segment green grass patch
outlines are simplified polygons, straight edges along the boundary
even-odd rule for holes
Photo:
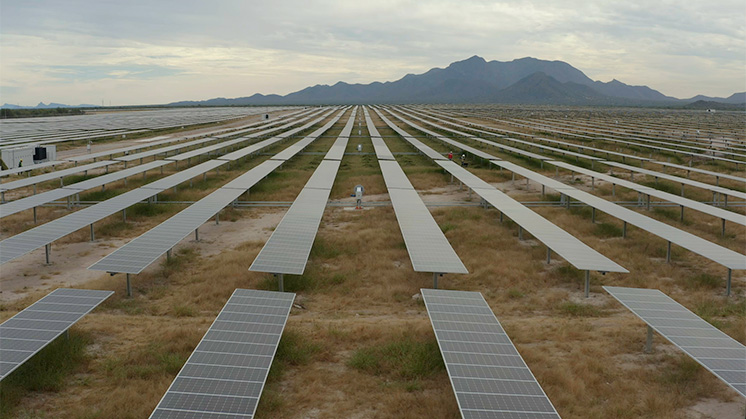
[[[621,227],[616,226],[615,224],[609,223],[600,223],[595,226],[594,234],[600,237],[608,238],[613,237],[621,237],[623,232]]]
[[[355,351],[348,362],[348,366],[357,370],[396,381],[410,391],[419,389],[419,380],[442,372],[445,368],[437,343],[434,338],[423,340],[417,340],[405,335],[401,339],[379,345],[362,348]]]
[[[455,229],[458,227],[454,224],[450,223],[445,223],[440,226],[440,227],[443,233],[447,233],[447,232]]]
[[[722,287],[724,282],[723,278],[705,273],[702,273],[689,277],[685,279],[685,284],[688,288],[699,289],[713,289],[717,288]]]
[[[508,290],[507,294],[508,298],[513,299],[519,299],[525,297],[525,293],[515,288],[512,288]]]
[[[134,218],[147,217],[153,216],[165,213],[170,211],[171,205],[164,204],[144,203],[139,203],[127,208],[127,215]]]
[[[197,314],[193,307],[186,305],[181,304],[173,305],[173,315],[177,317],[193,317]]]
[[[131,230],[134,228],[132,224],[121,221],[116,222],[108,223],[101,226],[95,226],[94,228],[96,236],[113,237],[117,237],[122,236],[124,232]]]
[[[147,380],[159,376],[177,374],[189,356],[187,351],[175,352],[168,347],[168,345],[160,341],[150,342],[146,347],[130,352],[125,359],[116,357],[106,359],[102,365],[107,374],[114,377],[119,380],[127,380],[136,379]]]
[[[56,392],[62,389],[66,378],[86,360],[85,349],[92,341],[87,334],[74,330],[70,330],[68,339],[64,334],[58,338],[5,378],[0,384],[0,417],[10,417],[15,409],[24,397],[28,396],[32,392]]]
[[[119,195],[122,191],[118,189],[108,188],[110,189],[100,190],[80,194],[80,201],[101,201],[109,199]]]
[[[197,251],[191,247],[182,247],[172,253],[171,257],[164,259],[161,265],[162,276],[166,278],[175,273],[180,271],[185,265],[196,257]]]
[[[560,278],[564,280],[571,281],[583,279],[584,272],[575,268],[572,266],[567,264],[558,267],[555,271]]]

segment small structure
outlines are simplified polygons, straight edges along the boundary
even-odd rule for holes
[[[56,160],[56,145],[50,145],[40,146],[38,145],[25,145],[20,147],[3,149],[1,155],[2,161],[8,170],[24,166],[30,166],[44,162]]]
[[[364,192],[364,188],[362,185],[358,185],[356,186],[355,186],[353,195],[355,196],[356,200],[356,209],[362,209],[362,200]]]

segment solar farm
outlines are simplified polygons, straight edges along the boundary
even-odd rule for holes
[[[476,105],[376,105],[366,106],[215,108],[143,111],[1,122],[0,148],[54,143],[60,151],[54,161],[0,171],[0,417],[143,418],[460,418],[742,418],[746,413],[746,125],[743,113],[644,109]]]

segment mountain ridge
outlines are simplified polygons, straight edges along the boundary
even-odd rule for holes
[[[586,76],[582,71],[563,61],[551,61],[528,57],[503,62],[494,60],[490,61],[475,55],[464,60],[454,62],[443,68],[435,67],[421,74],[407,74],[398,80],[363,84],[352,84],[340,81],[332,85],[318,84],[284,95],[255,95],[232,99],[218,98],[202,101],[184,101],[171,103],[166,106],[288,105],[295,104],[315,105],[334,104],[393,103],[470,103],[543,104],[677,106],[702,100],[721,101],[738,104],[746,103],[746,94],[737,93],[726,99],[703,97],[682,100],[664,94],[647,86],[632,86],[615,79],[609,82],[595,81]]]

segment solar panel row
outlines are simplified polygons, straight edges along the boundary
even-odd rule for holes
[[[236,289],[178,374],[152,413],[150,418],[251,418],[254,414],[296,294],[243,289]]]
[[[138,274],[162,255],[172,248],[193,231],[197,230],[200,226],[223,208],[233,202],[254,185],[282,164],[282,161],[272,160],[267,160],[172,217],[140,236],[134,239],[89,267],[89,269],[118,273]],[[328,124],[308,135],[317,138],[331,126]],[[310,126],[324,119],[325,115],[305,125]]]
[[[59,288],[36,302],[4,322],[0,326],[0,380],[3,379],[46,346],[53,341],[84,316],[114,293],[110,291],[106,291]]]
[[[746,347],[701,318],[659,290],[604,286],[605,290],[638,317],[671,342],[746,398]]]
[[[463,418],[559,418],[559,415],[484,299],[481,293],[475,292],[420,289]]]

